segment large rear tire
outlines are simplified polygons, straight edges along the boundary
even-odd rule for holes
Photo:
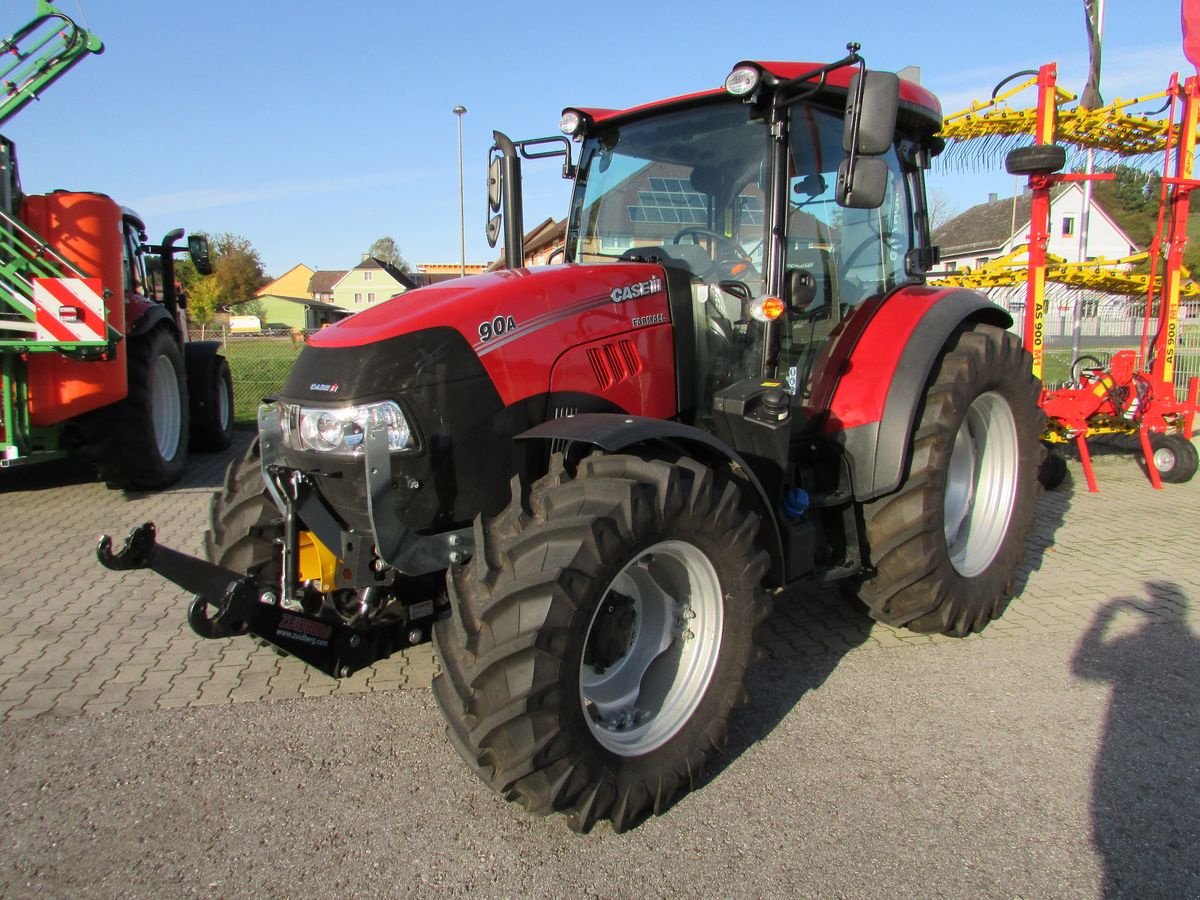
[[[443,667],[433,684],[453,745],[485,784],[536,814],[566,813],[571,829],[585,831],[607,817],[618,832],[667,807],[679,792],[692,786],[708,760],[723,748],[731,713],[747,699],[743,680],[754,653],[753,633],[770,609],[760,584],[768,559],[755,545],[758,516],[739,508],[739,490],[689,458],[672,463],[620,455],[585,458],[573,478],[560,465],[533,486],[526,513],[516,486],[512,504],[496,519],[476,523],[476,554],[469,564],[453,568],[448,577],[452,615],[435,626],[433,639]]]
[[[1023,556],[1025,540],[1032,526],[1037,497],[1043,416],[1037,404],[1038,384],[1018,337],[992,326],[979,324],[953,337],[932,377],[912,435],[910,468],[905,482],[896,492],[863,505],[863,514],[872,576],[861,583],[859,594],[874,618],[889,625],[959,636],[978,631],[1002,613],[1011,597],[1015,571]]]
[[[126,398],[111,407],[111,414],[95,421],[99,443],[97,461],[102,477],[115,487],[137,490],[156,490],[169,486],[181,477],[187,460],[189,419],[187,387],[183,357],[178,343],[168,327],[156,327],[145,335],[129,339],[127,347],[128,390]]]

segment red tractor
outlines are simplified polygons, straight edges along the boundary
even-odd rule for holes
[[[564,812],[577,830],[608,818],[619,831],[668,806],[722,747],[733,711],[743,702],[755,631],[788,585],[807,580],[845,582],[878,621],[923,632],[966,636],[1005,610],[1035,508],[1042,422],[1036,379],[1008,316],[974,292],[926,288],[923,274],[934,262],[922,174],[939,148],[940,106],[929,92],[888,72],[867,72],[855,47],[835,64],[741,62],[721,88],[623,110],[568,108],[562,127],[579,145],[576,164],[566,138],[516,142],[496,134],[488,199],[505,220],[507,269],[420,289],[352,317],[310,338],[282,389],[259,410],[259,440],[231,471],[212,508],[207,562],[156,545],[152,523],[137,527],[119,552],[103,537],[98,556],[110,568],[149,567],[196,594],[188,618],[208,638],[250,633],[338,678],[431,635],[442,667],[433,684],[453,744],[484,783],[535,813]],[[521,268],[520,159],[560,154],[574,183],[562,266]]]
[[[21,190],[14,144],[0,136],[0,397],[0,469],[58,458],[73,450],[89,456],[112,485],[134,490],[167,487],[182,475],[189,449],[224,449],[232,439],[232,380],[217,342],[188,342],[185,297],[175,286],[174,257],[187,249],[201,274],[210,271],[206,238],[193,234],[181,248],[182,228],[168,233],[159,245],[149,244],[144,224],[135,213],[100,193],[67,191],[31,196]],[[104,49],[100,41],[44,0],[39,0],[37,17],[0,44],[0,125],[7,121],[79,61]]]

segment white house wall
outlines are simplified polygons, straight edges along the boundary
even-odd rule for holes
[[[1050,237],[1047,248],[1049,253],[1072,262],[1080,261],[1079,233],[1082,226],[1083,192],[1079,184],[1073,184],[1052,202],[1050,218]],[[1138,250],[1109,216],[1093,202],[1089,225],[1086,258],[1099,258],[1114,259],[1127,256]],[[979,268],[984,262],[1012,252],[1015,248],[1028,242],[1031,222],[1024,220],[1001,247],[977,250],[953,255],[942,254],[941,267],[947,269]],[[1063,236],[1064,221],[1067,217],[1073,220],[1073,234]]]

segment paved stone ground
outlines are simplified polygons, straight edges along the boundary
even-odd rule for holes
[[[158,495],[115,492],[66,465],[0,471],[0,516],[8,525],[0,559],[0,581],[7,597],[0,607],[0,718],[8,720],[231,703],[321,695],[427,687],[435,668],[428,644],[395,656],[338,682],[243,638],[211,641],[196,637],[185,622],[187,595],[148,572],[109,573],[96,562],[93,549],[101,531],[122,539],[132,526],[153,519],[163,545],[200,553],[210,495],[219,487],[226,466],[251,438],[243,432],[229,453],[195,457],[181,486]],[[1081,633],[1116,595],[1134,597],[1144,618],[1177,624],[1200,621],[1200,559],[1195,528],[1200,479],[1154,492],[1134,462],[1125,456],[1096,460],[1101,493],[1087,494],[1077,463],[1066,486],[1043,496],[1015,599],[1004,617],[968,641],[995,640],[1027,633]],[[870,648],[903,648],[955,639],[915,635],[872,623],[856,606],[840,600],[835,592],[800,589],[778,598],[767,645],[774,657],[840,655]]]

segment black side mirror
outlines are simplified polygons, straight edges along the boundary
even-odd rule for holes
[[[895,139],[895,128],[899,102],[899,78],[895,73],[864,70],[851,79],[844,118],[843,149],[848,155],[839,168],[835,199],[840,206],[861,209],[876,209],[884,202],[888,182],[888,167],[880,157],[891,149]]]
[[[881,206],[886,195],[889,172],[887,164],[881,159],[868,157],[855,159],[851,168],[852,160],[848,158],[840,164],[835,192],[836,201],[841,207],[860,209],[876,209]]]
[[[893,145],[895,138],[895,129],[899,100],[899,78],[895,73],[873,70],[860,72],[851,79],[844,119],[843,150],[848,153],[862,154],[874,156],[887,152]]]
[[[202,275],[212,275],[213,269],[209,254],[209,248],[206,235],[193,234],[188,236],[188,247],[189,255],[197,271]]]
[[[813,303],[817,294],[815,277],[810,271],[800,268],[788,270],[786,285],[786,295],[785,299],[788,307],[795,313],[803,310]]]

